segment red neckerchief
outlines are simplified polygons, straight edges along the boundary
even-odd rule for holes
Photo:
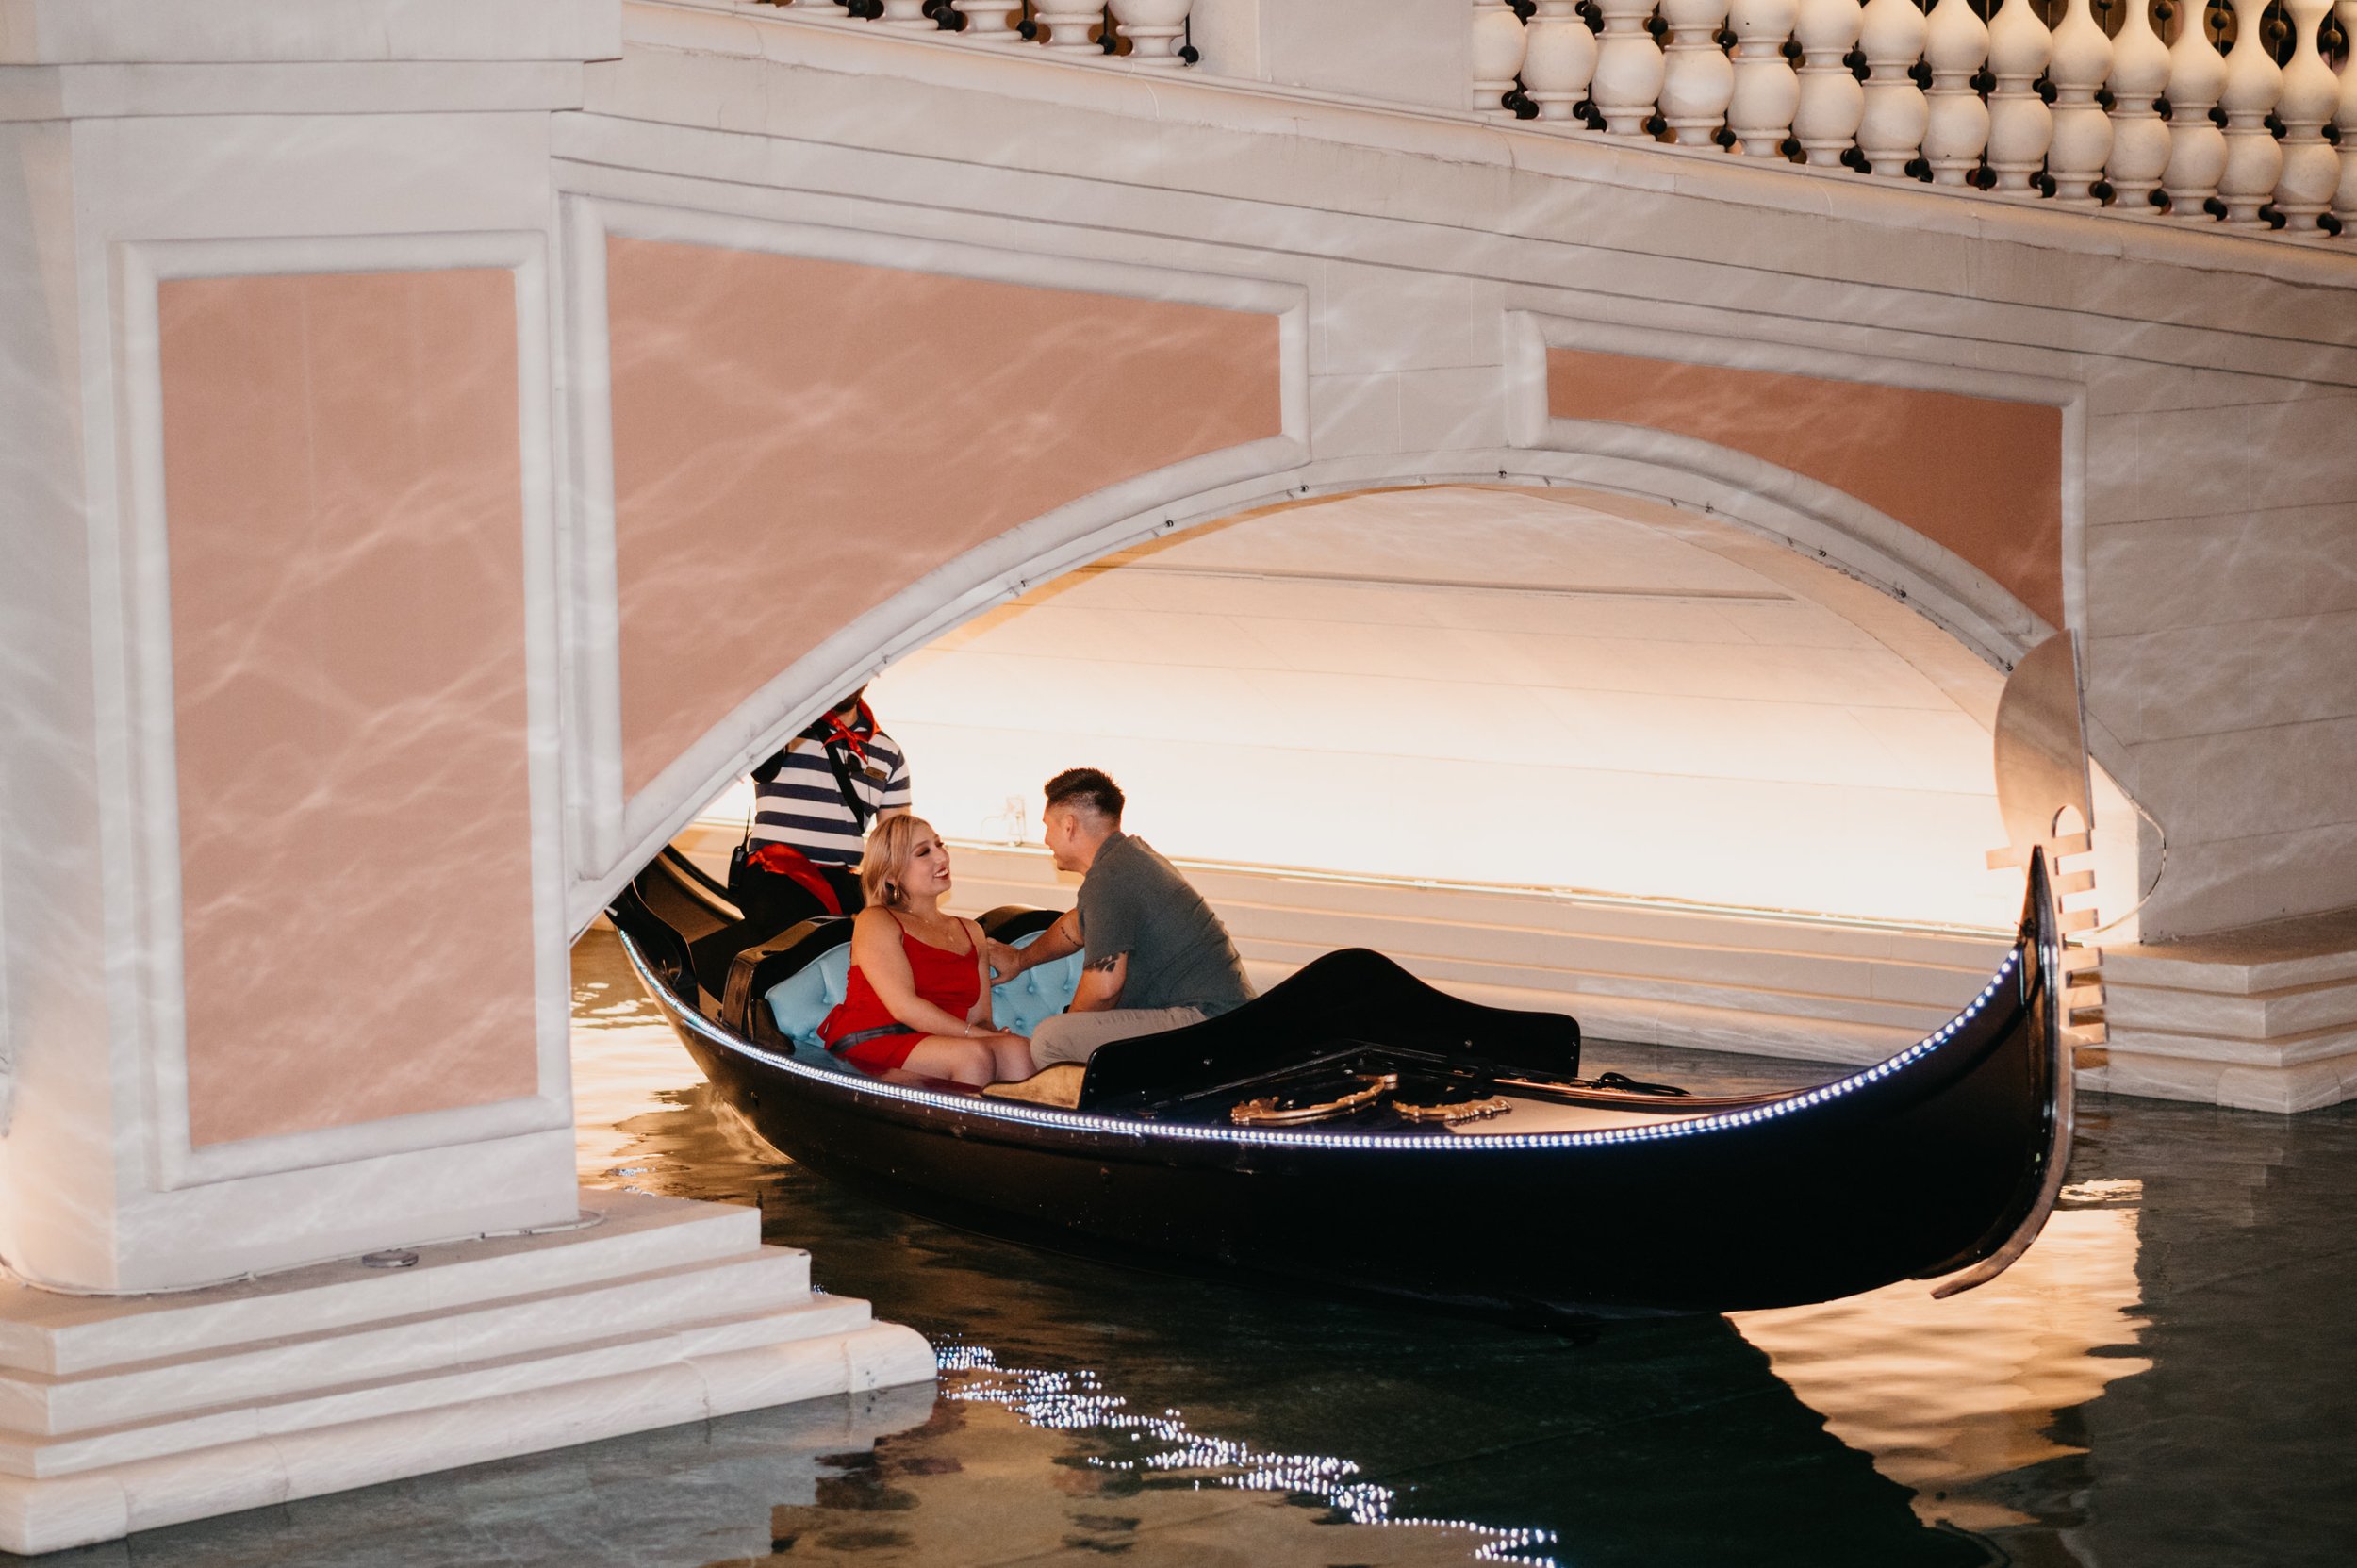
[[[840,739],[865,766],[868,758],[864,740],[873,737],[876,728],[874,716],[863,698],[856,704],[855,728],[845,726],[831,711],[804,734],[811,734],[823,726],[826,733],[812,735],[825,745],[830,745]]]

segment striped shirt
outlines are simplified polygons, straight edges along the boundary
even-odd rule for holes
[[[783,842],[819,865],[856,867],[865,847],[862,833],[840,789],[824,743],[806,733],[792,739],[763,767],[776,771],[766,782],[755,774],[755,816],[750,834],[751,843]],[[905,756],[890,736],[879,729],[865,738],[866,762],[839,743],[833,748],[872,823],[877,813],[908,810],[913,796]]]

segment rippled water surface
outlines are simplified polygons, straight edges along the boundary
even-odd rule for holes
[[[2357,1561],[2357,1115],[2349,1107],[2291,1118],[2099,1097],[2085,1102],[2067,1205],[2025,1261],[1990,1287],[1941,1303],[1914,1283],[1830,1306],[1546,1334],[1125,1271],[1046,1256],[910,1218],[838,1191],[776,1157],[712,1097],[629,973],[612,933],[593,931],[575,952],[574,1014],[582,1180],[761,1207],[768,1240],[813,1249],[818,1281],[930,1336],[945,1366],[939,1385],[764,1411],[160,1531],[55,1561],[211,1564],[864,1564],[1127,1563],[1319,1565],[1504,1562],[1594,1565],[2301,1565]],[[1812,1083],[1830,1068],[1591,1043],[1590,1063],[1725,1086]],[[1380,1215],[1351,1216],[1381,1246]]]
[[[1938,1303],[1918,1283],[1824,1307],[1632,1325],[1569,1338],[1096,1267],[949,1230],[854,1198],[779,1160],[709,1094],[628,973],[610,934],[594,933],[575,957],[583,1180],[761,1204],[769,1239],[813,1248],[821,1283],[925,1331],[945,1358],[939,1402],[909,1430],[882,1437],[809,1502],[779,1510],[778,1559],[983,1562],[1117,1554],[1131,1561],[1344,1564],[1507,1561],[1601,1564],[2345,1563],[2357,1558],[2357,1118],[2347,1108],[2290,1118],[2098,1097],[2085,1100],[2067,1205],[2025,1261],[1989,1288]],[[1812,1065],[1595,1044],[1589,1064],[1666,1073],[1698,1084],[1805,1083],[1833,1075]]]

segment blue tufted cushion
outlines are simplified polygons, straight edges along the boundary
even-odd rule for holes
[[[819,1044],[816,1028],[845,997],[849,965],[849,933],[844,942],[770,989],[765,999],[780,1030],[795,1043],[798,1060],[818,1066],[832,1066],[853,1072]],[[996,1028],[1014,1030],[1028,1035],[1041,1020],[1063,1011],[1069,1003],[1081,969],[1081,954],[1077,953],[1030,969],[1014,980],[993,987],[993,1018]],[[1039,933],[1031,933],[1013,945],[1027,948]]]

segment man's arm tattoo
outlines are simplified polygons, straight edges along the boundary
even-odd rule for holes
[[[1083,967],[1088,970],[1108,973],[1113,971],[1123,955],[1110,954],[1103,957],[1090,961]]]

